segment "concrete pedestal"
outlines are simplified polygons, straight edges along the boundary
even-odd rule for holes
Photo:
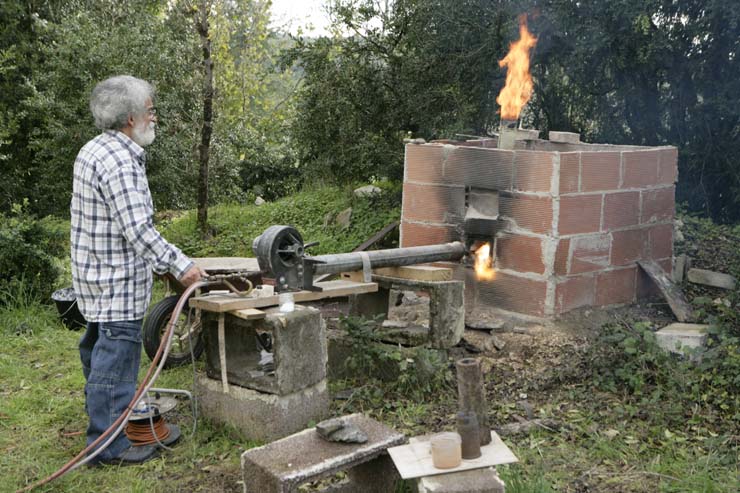
[[[327,417],[330,401],[326,380],[293,393],[285,395],[271,394],[231,385],[228,393],[224,393],[222,383],[200,374],[196,379],[196,393],[201,413],[216,422],[230,425],[238,429],[249,439],[267,442],[284,437],[303,429],[311,422],[317,422]]]

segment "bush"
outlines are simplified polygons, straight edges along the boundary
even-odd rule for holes
[[[67,232],[59,223],[49,219],[39,220],[27,213],[24,206],[15,205],[9,215],[0,214],[0,293],[0,303],[4,305],[12,301],[8,293],[17,292],[22,287],[26,297],[42,301],[48,300],[55,286],[58,277],[61,272],[57,257],[61,256],[65,249]]]

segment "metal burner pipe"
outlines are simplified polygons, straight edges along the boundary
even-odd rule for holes
[[[462,258],[466,252],[465,246],[460,242],[453,242],[445,244],[370,251],[350,253],[322,255],[311,257],[311,260],[323,263],[315,263],[314,272],[317,275],[363,270],[363,256],[367,256],[372,268],[413,265],[438,261],[456,261]]]

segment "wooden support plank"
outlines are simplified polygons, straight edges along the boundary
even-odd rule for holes
[[[240,319],[249,320],[256,320],[260,319],[265,318],[266,314],[265,312],[254,308],[245,308],[247,309],[233,310],[228,313]]]
[[[219,313],[250,308],[258,308],[279,305],[278,295],[258,297],[239,297],[233,294],[225,295],[204,296],[192,298],[190,302],[190,307],[199,308],[206,311]],[[339,297],[378,291],[377,283],[358,283],[347,281],[339,280],[316,283],[316,287],[321,287],[324,291],[299,291],[293,293],[294,301],[299,302],[314,301],[327,298]]]
[[[391,267],[379,268],[373,270],[373,275],[379,275],[385,277],[389,277],[412,280],[435,282],[436,281],[448,281],[452,280],[452,269],[426,265],[413,265],[411,266]],[[362,278],[362,271],[350,272],[342,273],[342,278],[356,282],[361,282]]]
[[[218,340],[219,358],[221,370],[221,375],[223,390],[224,393],[229,393],[229,387],[227,374],[225,342],[225,314],[221,313],[218,318]]]
[[[653,260],[640,260],[637,263],[654,282],[667,301],[671,309],[679,322],[689,322],[693,320],[693,311],[680,288],[673,283],[657,262]]]

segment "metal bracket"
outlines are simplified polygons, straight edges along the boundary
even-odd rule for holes
[[[363,282],[368,283],[372,281],[372,274],[371,263],[370,258],[367,252],[358,252],[361,258],[363,266]]]
[[[304,257],[301,259],[302,263],[302,281],[303,289],[307,291],[313,291],[318,292],[323,291],[323,288],[315,286],[313,283],[315,270],[315,264],[323,264],[327,262],[309,257]]]

